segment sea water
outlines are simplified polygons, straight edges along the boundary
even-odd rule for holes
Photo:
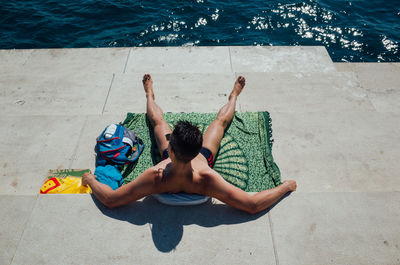
[[[0,7],[0,49],[89,47],[164,46],[206,46],[229,45],[324,45],[334,61],[347,61],[382,62],[400,61],[399,47],[400,41],[400,1],[386,1],[382,0],[368,1],[331,1],[327,0],[291,1],[263,1],[259,0],[237,1],[209,1],[205,0],[179,1],[162,0],[142,1],[83,0],[79,1],[27,1],[2,1]]]

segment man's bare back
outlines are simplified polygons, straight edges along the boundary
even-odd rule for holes
[[[126,204],[151,194],[168,192],[172,193],[183,192],[200,194],[216,198],[236,208],[252,213],[258,212],[267,208],[277,201],[287,192],[296,190],[296,181],[284,181],[282,185],[270,190],[265,190],[252,196],[227,182],[216,171],[211,168],[213,161],[216,156],[225,130],[231,121],[235,112],[236,100],[245,85],[244,77],[238,77],[229,96],[227,104],[222,107],[218,113],[217,119],[210,124],[203,137],[202,148],[205,152],[201,152],[188,162],[183,162],[170,146],[166,136],[172,134],[169,126],[163,119],[163,113],[161,109],[155,102],[153,86],[153,81],[150,75],[145,74],[142,81],[147,100],[147,116],[152,124],[159,151],[162,156],[168,156],[158,164],[144,171],[138,178],[114,191],[109,187],[97,181],[93,174],[84,174],[83,183],[91,186],[94,194],[102,203],[111,208]]]

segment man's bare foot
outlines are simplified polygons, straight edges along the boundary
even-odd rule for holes
[[[246,81],[244,77],[243,76],[239,76],[236,80],[232,91],[229,97],[229,99],[233,96],[237,97],[241,92],[243,89],[245,85],[245,81]]]
[[[146,97],[151,96],[153,100],[155,99],[153,89],[153,81],[150,74],[145,74],[143,77],[142,81],[143,85],[146,95]]]

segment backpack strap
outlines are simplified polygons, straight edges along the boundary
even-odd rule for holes
[[[144,148],[144,144],[142,140],[143,139],[141,139],[137,137],[135,138],[137,139],[136,143],[138,146],[137,150],[133,153],[131,154],[130,159],[129,157],[127,163],[131,163],[137,160],[142,152]]]

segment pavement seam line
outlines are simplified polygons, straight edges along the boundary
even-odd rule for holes
[[[30,214],[29,217],[25,223],[23,227],[21,235],[18,241],[18,243],[15,250],[13,255],[12,256],[11,260],[9,264],[11,265],[13,262],[15,256],[18,250],[20,243],[22,240],[23,236],[25,232],[25,230],[32,217],[34,211],[36,207],[39,195],[35,195],[36,200],[33,206]]]
[[[233,72],[233,67],[232,63],[231,54],[230,46],[228,46],[229,57],[230,61],[231,72]]]
[[[374,109],[376,113],[377,111],[379,114],[379,112],[376,106],[373,101],[370,97],[370,93],[372,92],[373,93],[372,91],[368,91],[363,85],[360,78],[359,77],[358,72],[355,70],[351,71],[353,72],[355,76],[359,86],[360,86],[365,93],[366,95],[366,97]]]
[[[88,116],[86,116],[82,127],[80,131],[77,143],[75,148],[74,149],[72,157],[70,162],[69,167],[71,170],[74,161],[75,161],[78,150],[80,143],[81,137],[82,139],[83,132],[86,126],[88,118]]]
[[[32,52],[32,50],[25,58],[24,62],[23,62],[22,66],[25,66],[28,61],[30,56]]]
[[[276,247],[274,235],[273,230],[272,217],[271,219],[270,211],[268,211],[268,217],[270,229],[271,236],[272,242],[274,253],[276,264],[277,265],[279,265],[279,261]]]
[[[104,113],[104,112],[108,99],[111,89],[115,76],[115,74],[114,72],[110,83],[110,84],[107,95],[105,102],[103,106],[102,112],[101,115],[105,114]]]
[[[128,53],[124,68],[123,72],[125,75],[126,70],[130,55],[132,48],[130,48]]]

